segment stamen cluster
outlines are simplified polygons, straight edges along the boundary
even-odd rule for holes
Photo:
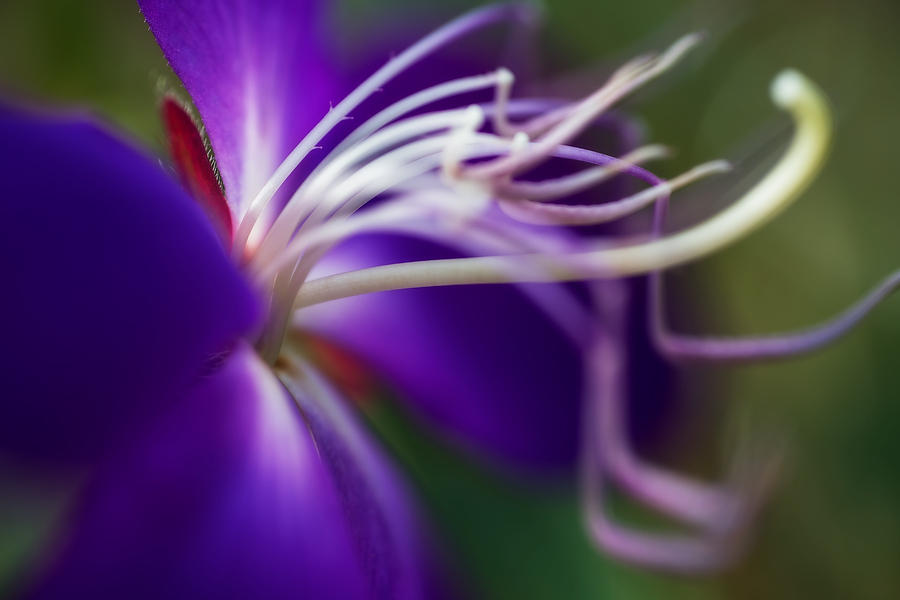
[[[445,82],[398,101],[360,125],[327,155],[272,218],[272,199],[289,174],[353,107],[338,106],[305,138],[250,206],[236,232],[234,250],[271,298],[270,329],[262,342],[263,354],[274,359],[292,309],[349,295],[396,288],[508,281],[556,281],[607,278],[655,271],[705,255],[738,238],[767,219],[796,196],[816,170],[823,157],[829,133],[827,110],[817,92],[799,73],[784,72],[772,87],[775,101],[793,112],[798,121],[798,136],[780,164],[738,203],[705,223],[669,238],[628,245],[586,242],[566,252],[532,229],[510,226],[497,233],[498,222],[484,217],[494,204],[513,222],[554,226],[593,225],[626,217],[698,179],[730,169],[726,161],[704,163],[666,182],[657,179],[636,165],[668,154],[662,145],[643,146],[617,158],[567,145],[621,98],[674,65],[701,38],[690,34],[660,55],[637,58],[616,71],[602,87],[581,101],[554,107],[548,100],[510,100],[513,75],[507,70]],[[452,242],[472,258],[393,264],[308,282],[309,274],[320,258],[344,238],[372,231],[410,232]],[[599,205],[571,205],[563,201],[623,172],[655,184],[637,193]],[[496,88],[496,102],[404,117],[433,103],[490,86]],[[571,175],[538,181],[516,179],[552,157],[594,165]],[[369,91],[379,72],[357,90]],[[485,238],[492,239],[493,250],[484,252]],[[510,117],[530,117],[515,125]]]

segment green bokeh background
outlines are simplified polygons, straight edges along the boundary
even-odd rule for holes
[[[652,451],[662,461],[688,469],[708,464],[707,456],[722,451],[723,425],[737,420],[781,432],[791,441],[788,470],[760,523],[757,538],[742,565],[721,576],[693,580],[655,575],[615,564],[591,549],[581,529],[571,486],[535,486],[450,452],[385,401],[373,405],[373,422],[411,472],[446,544],[448,555],[473,597],[503,598],[900,598],[900,367],[900,302],[898,298],[882,307],[847,339],[809,359],[744,369],[692,369],[683,375],[692,415]],[[755,332],[781,330],[812,323],[839,310],[900,263],[900,205],[895,182],[900,134],[900,4],[893,0],[695,1],[632,0],[618,3],[583,0],[548,0],[541,45],[545,71],[552,76],[574,73],[599,78],[609,66],[637,52],[661,46],[687,30],[702,29],[710,33],[706,46],[672,77],[628,102],[628,111],[639,114],[650,138],[675,146],[680,153],[661,173],[669,176],[694,163],[760,148],[778,150],[765,132],[783,130],[788,123],[767,101],[768,82],[783,66],[797,67],[815,79],[832,99],[838,120],[833,152],[822,175],[802,200],[773,224],[713,258],[669,276],[679,298],[691,302],[690,319],[672,315],[676,325],[709,332]],[[156,86],[168,70],[133,3],[120,1],[10,0],[0,3],[0,84],[5,93],[33,101],[90,108],[156,152],[164,146],[156,115]],[[13,491],[0,489],[0,590],[22,567],[58,503],[45,489]],[[410,10],[451,16],[473,3],[456,1],[425,8],[410,0],[352,0],[339,5],[340,34],[349,49],[372,28]],[[686,195],[685,201],[704,211],[719,204],[700,193]]]

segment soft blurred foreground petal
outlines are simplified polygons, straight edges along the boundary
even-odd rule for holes
[[[361,563],[374,596],[379,598],[406,599],[422,597],[425,591],[428,598],[444,597],[441,590],[434,589],[440,575],[431,560],[431,551],[426,546],[415,507],[392,467],[370,437],[359,425],[343,399],[337,395],[333,387],[306,363],[299,363],[293,378],[285,378],[287,387],[296,400],[310,430],[320,457],[329,468],[342,501],[347,521],[357,549],[362,557]]]
[[[109,448],[112,436],[120,436],[133,423],[165,408],[165,402],[203,370],[208,360],[254,326],[259,310],[253,294],[229,261],[208,222],[192,200],[153,162],[86,120],[53,120],[28,116],[0,107],[0,168],[3,174],[3,194],[0,200],[0,270],[5,280],[0,305],[0,330],[3,334],[0,374],[0,451],[71,460],[93,457]]]
[[[409,506],[391,472],[352,421],[313,412],[307,419],[280,383],[249,347],[240,345],[218,371],[201,381],[175,409],[100,472],[72,517],[70,526],[28,598],[417,598],[417,563],[425,559],[421,547],[414,547],[416,537]],[[304,407],[338,399],[329,395],[297,400]]]
[[[210,138],[229,201],[236,216],[241,216],[247,204],[287,154],[329,109],[329,102],[334,101],[333,73],[325,58],[321,41],[324,37],[321,2],[313,0],[231,0],[224,2],[199,0],[187,3],[170,0],[139,0],[141,10],[169,62],[186,87],[198,109]]]

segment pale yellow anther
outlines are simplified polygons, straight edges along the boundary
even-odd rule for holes
[[[527,148],[531,141],[529,135],[525,132],[519,130],[513,137],[510,148],[511,153],[519,152]]]

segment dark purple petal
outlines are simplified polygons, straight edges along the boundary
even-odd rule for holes
[[[335,301],[301,310],[299,325],[338,343],[371,364],[406,396],[413,407],[449,436],[508,461],[540,467],[556,467],[573,464],[577,448],[577,420],[581,391],[581,364],[577,347],[539,307],[515,286],[491,285],[407,290],[378,293]],[[434,244],[408,238],[367,236],[346,243],[327,259],[342,270],[402,260],[447,257],[447,253]]]
[[[219,371],[205,379],[156,426],[102,470],[75,513],[69,530],[28,596],[32,598],[402,598],[421,597],[416,562],[423,560],[409,505],[391,471],[356,424],[328,403],[340,401],[327,393],[317,398],[301,397],[298,404],[311,411],[305,418],[276,378],[248,347],[239,346]]]
[[[0,201],[0,271],[4,278],[0,312],[0,330],[3,336],[0,381],[0,450],[71,460],[88,458],[108,449],[114,436],[126,435],[130,425],[166,407],[164,399],[185,386],[215,354],[253,327],[259,311],[254,296],[227,258],[203,213],[157,165],[88,121],[47,120],[0,109],[0,127],[3,192]]]
[[[333,73],[324,57],[322,39],[325,34],[320,3],[313,0],[243,0],[178,2],[173,0],[139,0],[141,10],[169,62],[185,85],[199,111],[207,130],[233,211],[239,216],[251,199],[288,153],[327,111],[334,98]]]

